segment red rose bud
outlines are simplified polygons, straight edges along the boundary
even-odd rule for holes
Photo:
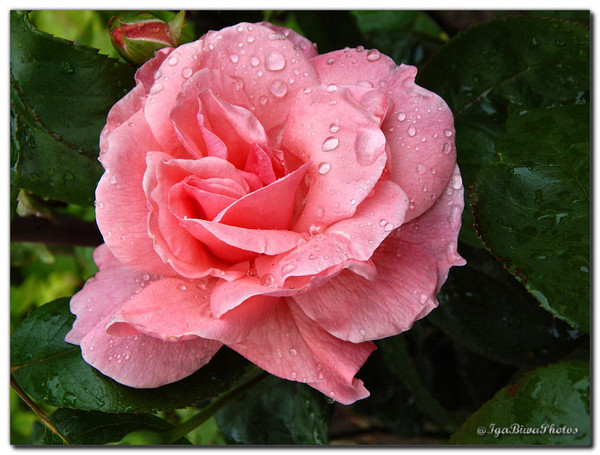
[[[170,22],[165,22],[148,13],[137,14],[134,19],[125,21],[118,17],[112,17],[109,23],[109,32],[113,46],[124,59],[134,64],[139,65],[154,57],[156,51],[165,47],[177,47],[180,43],[181,31],[184,25],[185,11],[180,11]]]

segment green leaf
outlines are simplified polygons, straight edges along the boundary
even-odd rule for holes
[[[163,432],[171,429],[172,425],[154,415],[142,413],[137,414],[129,413],[107,413],[96,411],[85,411],[59,408],[50,417],[50,421],[70,445],[99,445],[117,442],[129,433],[139,430],[148,430],[158,432]]]
[[[356,22],[356,18],[348,11],[310,11],[298,10],[293,12],[293,18],[301,30],[303,36],[316,43],[320,54],[341,49],[346,46],[353,47],[365,44]]]
[[[378,347],[382,350],[384,358],[391,371],[404,385],[411,392],[417,406],[421,411],[429,416],[435,423],[439,427],[443,430],[447,429],[448,423],[448,417],[444,409],[441,405],[431,394],[425,386],[411,357],[405,337],[401,335],[382,340],[378,343]]]
[[[421,68],[417,77],[417,83],[439,94],[449,105],[455,115],[456,137],[458,160],[466,187],[471,185],[481,165],[488,162],[497,161],[496,143],[503,133],[507,110],[511,103],[526,109],[585,103],[589,98],[590,87],[589,32],[587,28],[570,22],[537,17],[509,17],[491,21],[474,27],[456,36]],[[481,245],[472,228],[473,220],[470,211],[464,210],[461,240],[476,246]]]
[[[232,444],[258,445],[265,444],[328,444],[329,408],[322,394],[309,387],[305,384],[282,380],[271,377],[249,390],[241,397],[216,413],[216,419],[226,441]]]
[[[554,364],[528,372],[515,383],[500,390],[494,397],[468,418],[459,430],[450,439],[451,444],[476,445],[504,444],[509,445],[590,445],[590,370],[588,361],[573,361]]]
[[[366,40],[363,44],[366,47],[375,48],[392,58],[398,64],[420,65],[434,54],[447,38],[441,30],[425,12],[418,11],[378,10],[374,11],[360,10],[351,12],[357,19],[357,24]]]
[[[541,365],[560,360],[586,342],[587,337],[576,331],[541,308],[536,300],[487,252],[462,244],[459,249],[460,253],[468,262],[465,266],[451,269],[447,280],[438,296],[440,306],[428,316],[428,320],[439,327],[452,338],[469,349],[492,360],[510,365],[528,367]]]
[[[46,304],[36,309],[17,328],[11,338],[11,371],[19,386],[31,397],[51,406],[108,412],[143,412],[165,409],[183,408],[215,396],[226,389],[245,372],[249,364],[246,360],[225,347],[203,368],[183,380],[154,389],[136,389],[122,385],[98,372],[84,361],[79,347],[65,342],[64,338],[75,318],[69,311],[69,299],[63,298]]]
[[[75,45],[70,42],[36,30],[29,21],[26,14],[11,10],[11,32],[10,63],[11,85],[11,113],[14,124],[13,144],[18,158],[16,165],[17,182],[19,187],[46,197],[82,205],[91,205],[94,198],[94,190],[102,169],[96,158],[99,152],[98,139],[109,109],[120,98],[133,86],[133,68],[108,57],[98,54],[96,49]]]
[[[501,161],[483,166],[478,176],[474,191],[475,201],[474,210],[480,236],[491,251],[525,286],[544,308],[583,332],[589,332],[590,302],[590,151],[589,105],[575,105],[541,110],[514,112],[507,121],[507,132],[498,145]]]

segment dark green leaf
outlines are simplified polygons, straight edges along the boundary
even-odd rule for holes
[[[430,18],[425,12],[417,11],[375,10],[377,11],[360,10],[351,12],[356,16],[358,26],[366,40],[363,45],[370,48],[375,48],[392,58],[398,64],[403,64],[419,65],[428,59],[444,42],[444,36],[442,31]]]
[[[110,107],[133,86],[133,68],[100,54],[94,49],[77,45],[36,30],[30,23],[26,14],[11,10],[11,46],[10,50],[11,104],[15,125],[15,135],[13,139],[18,157],[16,168],[18,186],[43,196],[83,205],[90,205],[93,201],[93,192],[102,170],[96,159],[98,155],[98,139]]]
[[[438,296],[440,306],[428,316],[428,320],[439,326],[442,330],[455,340],[471,350],[493,360],[514,366],[536,366],[559,360],[585,342],[587,337],[574,330],[539,307],[538,303],[489,253],[463,244],[460,248],[460,253],[467,261],[466,266],[451,269],[448,279]]]
[[[452,444],[477,445],[505,444],[510,445],[589,445],[591,436],[590,431],[590,375],[589,362],[581,361],[574,361],[554,364],[528,372],[515,383],[500,390],[494,397],[468,418],[461,428],[449,439]]]
[[[446,429],[448,422],[448,417],[444,409],[437,400],[433,397],[425,386],[411,357],[406,340],[402,335],[384,339],[378,343],[378,347],[382,350],[385,361],[394,375],[399,379],[412,394],[418,408],[432,419],[442,430]]]
[[[458,160],[466,187],[473,183],[475,175],[482,164],[497,160],[494,146],[503,133],[508,105],[512,103],[524,109],[583,103],[588,100],[590,88],[589,29],[570,22],[536,17],[507,17],[478,25],[455,37],[421,68],[417,77],[418,83],[442,96],[454,112],[455,118]],[[473,221],[470,211],[464,210],[461,240],[476,246],[481,246],[471,226]]]
[[[586,104],[538,110],[515,112],[507,120],[507,132],[497,146],[502,162],[483,165],[475,186],[475,212],[480,236],[490,249],[539,301],[543,307],[581,331],[589,332],[590,282],[590,177],[589,108]]]
[[[124,386],[101,374],[84,361],[79,347],[65,342],[64,337],[71,327],[74,317],[69,311],[69,299],[63,298],[44,305],[35,310],[20,325],[11,337],[11,368],[15,379],[21,388],[34,399],[53,406],[108,412],[139,412],[186,407],[215,396],[229,387],[247,368],[249,362],[225,347],[203,368],[183,380],[154,389],[137,389]]]
[[[359,45],[364,45],[364,40],[356,23],[356,18],[348,11],[307,11],[299,10],[293,12],[293,17],[301,29],[303,36],[316,43],[320,54],[341,49],[347,46],[351,47],[355,47]]]
[[[329,414],[330,408],[323,395],[304,384],[271,377],[251,389],[240,398],[221,409],[216,415],[217,422],[227,442],[234,444],[256,445],[267,444],[328,444]]]
[[[62,408],[55,411],[50,417],[50,421],[62,436],[72,445],[99,445],[117,442],[129,433],[138,430],[149,430],[157,432],[163,432],[171,429],[172,425],[154,415],[141,413],[137,414],[129,413],[114,414],[95,411],[85,411]]]

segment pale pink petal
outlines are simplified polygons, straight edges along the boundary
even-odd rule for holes
[[[126,337],[115,337],[107,334],[106,326],[114,313],[133,296],[141,294],[145,287],[154,284],[161,276],[140,273],[123,266],[119,262],[110,252],[106,246],[102,245],[95,250],[94,257],[100,269],[95,277],[88,279],[82,290],[71,299],[71,310],[77,317],[73,327],[65,338],[67,342],[80,345],[84,359],[96,369],[119,382],[132,387],[156,387],[182,379],[206,364],[222,345],[220,342],[198,338],[180,343],[172,343],[135,332]]]
[[[118,382],[131,387],[142,388],[154,388],[180,380],[192,374],[209,362],[222,345],[220,342],[198,338],[176,342],[165,341],[141,334],[137,334],[123,337],[114,337],[106,334],[101,326],[86,335],[81,342],[82,354],[85,361],[98,370]]]
[[[395,229],[403,223],[408,204],[406,196],[397,185],[389,181],[381,181],[377,185],[373,195],[365,200],[359,207],[353,217],[335,223],[318,231],[313,231],[309,240],[288,253],[270,257],[259,257],[255,261],[258,276],[271,275],[281,288],[288,277],[316,275],[350,261],[367,261],[382,241]]]
[[[254,143],[267,145],[267,137],[264,128],[251,111],[246,108],[225,102],[217,97],[210,89],[199,92],[200,106],[200,112],[204,117],[205,123],[210,125],[209,129],[214,134],[226,145],[228,152],[228,160],[238,168],[243,168]]]
[[[211,31],[204,36],[203,65],[223,72],[244,81],[243,89],[252,103],[253,112],[267,132],[285,122],[297,92],[318,83],[315,72],[301,48],[300,41],[295,35],[288,34],[292,41],[284,34],[259,24],[242,23],[219,31]],[[279,148],[272,136],[269,146]]]
[[[182,91],[185,83],[195,72],[202,68],[203,50],[203,39],[185,44],[174,49],[162,63],[155,74],[155,80],[149,91],[144,108],[145,117],[156,140],[161,146],[160,150],[177,155],[181,154],[182,147],[170,119],[171,112],[176,103],[178,96]]]
[[[258,23],[258,24],[269,28],[281,37],[281,35],[293,43],[294,49],[302,51],[306,58],[310,58],[316,56],[318,53],[316,48],[316,44],[289,28],[281,26],[277,26],[269,22],[264,21]]]
[[[243,188],[247,188],[246,182],[231,164],[218,158],[208,157],[198,160],[177,160],[164,153],[147,153],[148,170],[145,174],[143,183],[150,209],[148,228],[150,235],[153,239],[156,252],[181,275],[190,278],[197,278],[215,274],[227,279],[235,279],[246,272],[248,265],[228,264],[211,254],[202,243],[180,224],[180,220],[169,209],[169,192],[173,186],[191,176],[208,179],[215,176],[230,180]]]
[[[311,60],[317,71],[322,82],[373,87],[387,94],[393,103],[394,109],[388,112],[381,127],[386,137],[391,155],[390,178],[401,186],[411,201],[407,220],[413,219],[431,207],[446,185],[456,163],[456,153],[454,143],[454,130],[452,113],[444,101],[437,95],[415,84],[414,81],[417,71],[415,67],[404,65],[396,66],[393,60],[375,50],[363,51],[350,49],[319,55]]]
[[[322,224],[327,225],[353,215],[357,207],[369,194],[381,176],[387,158],[385,152],[385,138],[379,127],[379,120],[361,106],[348,90],[334,86],[317,86],[299,95],[293,108],[285,128],[283,140],[284,147],[303,161],[311,163],[311,179],[305,207],[293,230],[308,232],[312,224]]]
[[[306,383],[340,403],[350,404],[369,395],[362,382],[354,376],[375,348],[371,342],[355,344],[335,338],[321,328],[307,317],[294,302],[288,299],[281,299],[273,312],[258,324],[245,340],[227,345],[266,371],[282,378]]]
[[[460,227],[461,215],[464,205],[462,184],[457,166],[450,183],[434,206],[421,216],[395,230],[375,252],[372,259],[379,273],[376,278],[368,280],[346,270],[310,293],[295,295],[294,299],[311,319],[336,337],[354,342],[383,338],[397,334],[409,329],[415,321],[423,317],[437,306],[436,296],[446,279],[450,267],[464,265],[465,261],[458,255],[456,241]]]
[[[135,76],[136,86],[130,91],[112,107],[108,114],[106,124],[101,133],[100,138],[100,154],[102,155],[107,149],[106,137],[117,127],[124,123],[138,111],[143,108],[146,96],[151,88],[157,68],[172,50],[172,48],[164,48],[157,52],[155,58],[148,61],[137,70]]]
[[[305,164],[291,173],[267,186],[261,188],[240,198],[220,214],[215,220],[225,224],[250,229],[265,229],[286,230],[290,229],[296,203],[298,188],[310,165]]]
[[[259,296],[249,300],[247,305],[242,305],[219,318],[215,318],[210,311],[210,300],[213,288],[219,280],[212,278],[190,281],[167,277],[152,283],[141,292],[121,305],[118,311],[113,312],[107,326],[108,334],[124,336],[141,333],[164,340],[176,341],[200,338],[217,340],[226,343],[232,343],[245,339],[255,326],[262,324],[262,319],[267,319],[277,303],[277,299],[265,296]]]
[[[124,264],[138,270],[143,270],[151,273],[174,274],[173,270],[163,262],[154,249],[153,243],[148,233],[148,212],[142,181],[146,167],[145,156],[149,151],[159,149],[143,117],[143,113],[138,112],[127,122],[114,130],[107,138],[107,149],[100,159],[106,170],[96,189],[96,221],[107,245],[116,257]],[[136,141],[131,140],[132,134],[137,137]]]

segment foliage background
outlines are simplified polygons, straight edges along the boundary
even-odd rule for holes
[[[440,307],[405,334],[377,342],[378,348],[359,373],[372,397],[347,407],[333,404],[306,386],[269,377],[220,410],[178,443],[211,444],[522,444],[589,445],[591,436],[589,391],[590,215],[590,108],[589,11],[225,11],[188,11],[187,40],[241,21],[266,20],[291,27],[317,43],[320,52],[361,45],[377,49],[400,62],[419,66],[418,83],[444,96],[455,115],[459,162],[468,191],[459,248],[468,265],[453,269],[439,296]],[[113,444],[135,429],[165,432],[206,408],[210,400],[244,379],[249,364],[225,348],[205,369],[178,384],[147,392],[122,387],[87,366],[76,349],[61,340],[72,321],[67,301],[96,270],[90,253],[101,240],[94,223],[93,190],[102,171],[97,162],[97,138],[109,107],[132,87],[134,67],[117,60],[105,27],[116,11],[33,11],[27,17],[11,12],[11,154],[10,167],[11,231],[10,262],[11,394],[11,444]],[[515,422],[527,428],[546,424],[577,429],[577,434],[545,434],[477,435],[476,427],[506,427]],[[38,411],[38,416],[17,396],[17,392]],[[167,20],[174,12],[155,12]],[[35,32],[35,26],[57,38]]]

